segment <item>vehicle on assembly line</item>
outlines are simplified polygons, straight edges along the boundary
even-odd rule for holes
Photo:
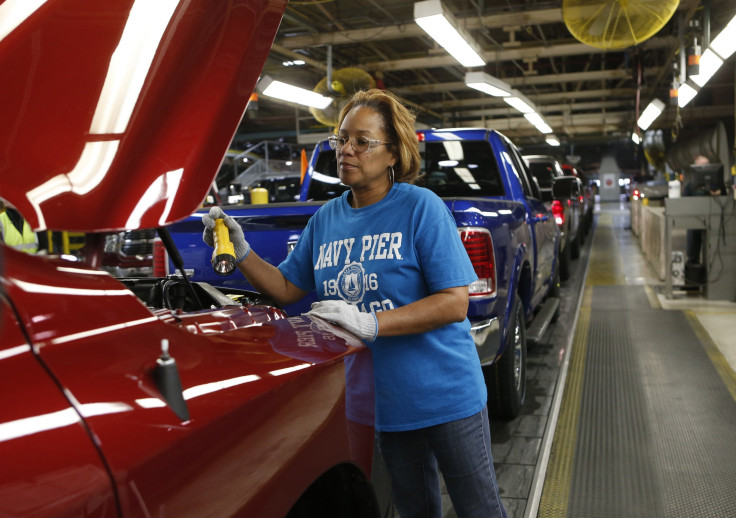
[[[594,183],[587,179],[584,173],[576,167],[570,164],[563,163],[561,166],[565,175],[570,176],[574,176],[580,179],[582,190],[580,197],[582,204],[582,215],[583,235],[586,236],[592,226],[595,206],[595,192]]]
[[[656,200],[661,203],[668,195],[668,183],[663,177],[657,178],[652,174],[638,174],[628,178],[625,187],[625,191],[627,200],[640,200],[645,199],[650,200]]]
[[[45,255],[30,255],[0,244],[0,516],[19,518],[82,517],[298,517],[391,516],[390,501],[374,450],[370,387],[354,386],[346,393],[346,362],[361,363],[368,351],[358,339],[338,327],[300,315],[289,316],[262,296],[244,290],[219,288],[181,276],[115,278],[101,268],[106,233],[155,227],[172,257],[176,257],[165,227],[189,215],[202,203],[260,74],[286,6],[286,0],[175,1],[108,0],[104,2],[6,2],[0,44],[0,67],[3,71],[0,179],[0,197],[19,211],[33,228],[85,232],[84,261]],[[352,396],[357,390],[370,403],[364,409]]]
[[[537,181],[542,192],[542,198],[552,212],[555,220],[561,232],[560,257],[560,277],[563,281],[569,278],[571,270],[571,260],[579,258],[583,237],[582,214],[582,205],[580,198],[582,191],[582,185],[579,179],[573,176],[565,176],[561,165],[554,157],[546,155],[524,155],[524,160],[528,165],[530,172]],[[553,184],[560,178],[566,178],[571,179],[571,192],[560,196],[553,192]]]
[[[500,133],[483,129],[421,130],[417,134],[423,159],[422,176],[419,184],[434,191],[443,199],[456,221],[459,233],[479,278],[470,288],[468,316],[489,389],[489,410],[494,417],[509,418],[518,415],[525,399],[527,342],[538,342],[559,311],[559,284],[557,255],[560,234],[551,211],[542,201],[542,193],[530,176],[523,158],[512,142]],[[338,179],[335,154],[326,139],[315,146],[302,187],[300,202],[257,206],[227,206],[222,208],[241,225],[252,248],[267,261],[276,265],[283,261],[298,239],[308,220],[326,201],[340,195],[348,188]],[[202,245],[202,210],[170,227],[171,234],[193,279],[252,290],[240,273],[217,279],[211,268],[211,249]],[[555,179],[555,191],[560,197],[569,196],[576,180],[572,178]],[[283,308],[291,315],[307,310],[316,293],[297,304]]]
[[[261,201],[252,199],[251,192],[257,188],[266,189],[267,202],[272,203],[277,202],[298,201],[301,185],[301,152],[303,148],[291,144],[275,141],[261,141],[240,153],[230,152],[224,161],[215,183],[220,187],[220,197],[230,205],[240,203],[261,203]]]

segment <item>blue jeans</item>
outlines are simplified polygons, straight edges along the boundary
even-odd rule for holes
[[[482,411],[470,417],[422,429],[402,432],[378,432],[379,445],[392,479],[392,494],[395,506],[401,518],[440,518],[442,514],[440,486],[438,466],[442,473],[449,495],[458,518],[503,518],[507,516],[500,498],[492,458],[487,406]]]

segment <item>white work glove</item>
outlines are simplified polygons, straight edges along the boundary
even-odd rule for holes
[[[338,325],[365,341],[372,342],[376,339],[378,332],[378,324],[377,319],[374,313],[365,313],[360,311],[357,306],[349,304],[340,300],[326,300],[312,303],[311,310],[306,314],[318,317]]]
[[[214,247],[213,232],[215,225],[215,219],[222,219],[229,232],[229,238],[233,245],[237,264],[244,260],[250,251],[251,247],[245,239],[243,231],[239,224],[230,216],[226,215],[220,207],[216,206],[211,208],[208,215],[202,215],[202,221],[204,225],[203,240],[209,247]]]

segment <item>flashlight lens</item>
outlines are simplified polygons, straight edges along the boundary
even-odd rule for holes
[[[214,266],[214,271],[218,274],[223,275],[227,275],[231,274],[234,270],[236,265],[231,255],[227,255],[215,257]]]

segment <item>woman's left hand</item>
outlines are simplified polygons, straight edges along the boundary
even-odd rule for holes
[[[340,300],[328,300],[313,303],[312,308],[306,315],[315,316],[336,324],[349,331],[361,339],[368,342],[372,342],[376,339],[378,332],[378,325],[376,316],[372,313],[364,313],[359,310],[357,306],[349,304]]]

